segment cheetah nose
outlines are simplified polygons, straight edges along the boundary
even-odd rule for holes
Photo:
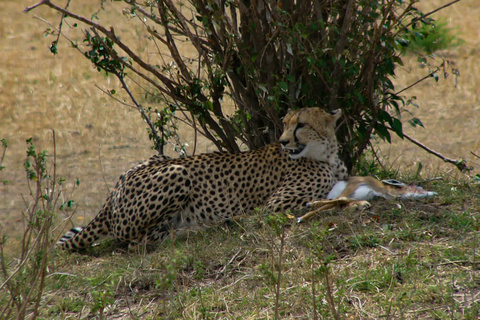
[[[286,146],[287,145],[289,141],[287,140],[279,140],[279,143],[283,145],[284,146]]]

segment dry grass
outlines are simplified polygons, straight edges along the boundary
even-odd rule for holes
[[[77,177],[82,182],[73,195],[78,207],[74,223],[83,224],[94,216],[119,175],[138,161],[152,155],[144,124],[134,110],[128,110],[107,97],[94,86],[120,91],[115,79],[106,77],[94,70],[87,61],[63,42],[58,56],[51,55],[46,48],[52,38],[44,39],[42,35],[46,26],[33,15],[55,22],[58,17],[43,7],[26,16],[22,11],[28,3],[1,1],[0,39],[4,60],[0,70],[0,138],[8,139],[9,147],[0,178],[11,181],[7,187],[0,186],[0,227],[11,239],[13,253],[22,229],[21,212],[23,208],[22,194],[28,193],[22,164],[25,157],[25,139],[33,136],[40,149],[51,149],[51,129],[57,134],[58,175],[67,178],[66,190],[71,190]],[[335,258],[331,268],[337,305],[345,318],[359,319],[388,318],[462,318],[478,309],[479,278],[478,267],[478,186],[454,182],[427,185],[440,193],[440,199],[397,207],[395,203],[378,204],[364,214],[343,216],[335,212],[318,220],[320,225],[333,227],[325,239],[325,255],[333,254]],[[169,243],[154,253],[134,255],[110,255],[111,247],[92,252],[99,257],[72,255],[59,257],[48,284],[44,304],[44,317],[71,318],[90,313],[98,296],[114,299],[105,312],[121,318],[236,318],[247,319],[272,318],[274,313],[275,258],[278,254],[278,240],[262,218],[253,218],[230,227],[221,227],[201,233],[183,242]],[[477,150],[479,142],[479,122],[480,9],[474,0],[464,1],[436,15],[447,20],[466,42],[463,46],[442,53],[456,64],[461,73],[456,87],[453,75],[436,83],[432,79],[405,93],[416,97],[421,109],[414,111],[425,125],[425,129],[406,129],[407,133],[450,158],[465,158],[478,168],[479,162],[469,152]],[[313,318],[310,259],[320,266],[325,256],[315,257],[310,248],[312,232],[323,228],[309,224],[287,227],[281,303],[282,318]],[[380,144],[386,166],[397,169],[408,177],[422,162],[424,176],[462,177],[452,167],[437,160],[407,142],[395,140],[392,145]],[[428,73],[413,59],[405,57],[405,66],[399,70],[395,85],[399,90]],[[319,317],[330,318],[331,314],[325,299],[325,286],[318,277],[316,281]],[[96,9],[97,1],[82,1],[83,11],[88,15]],[[419,6],[425,9],[437,7],[447,1],[423,1]],[[211,151],[211,146],[204,142],[201,149]],[[162,278],[171,274],[172,282]]]
[[[451,26],[466,43],[460,47],[439,53],[454,63],[453,67],[459,69],[460,75],[456,86],[455,76],[450,71],[451,66],[446,69],[450,74],[446,81],[439,73],[440,79],[438,83],[431,79],[405,92],[406,97],[416,96],[420,109],[413,110],[425,125],[425,129],[404,128],[407,133],[421,142],[450,158],[462,158],[470,161],[473,166],[477,167],[480,163],[479,159],[471,155],[470,151],[475,151],[479,148],[480,100],[479,92],[480,82],[480,21],[476,18],[480,13],[480,9],[475,1],[461,1],[461,2],[433,16],[444,19]],[[417,163],[421,162],[428,174],[433,175],[450,172],[453,168],[445,164],[440,160],[428,155],[407,141],[396,139],[392,145],[382,144],[382,151],[387,155],[392,166],[416,169]],[[405,66],[397,71],[396,88],[401,89],[413,83],[420,78],[428,74],[427,70],[421,67],[415,58],[405,58]],[[419,7],[426,12],[449,2],[447,1],[421,1]],[[441,64],[439,58],[434,64]]]

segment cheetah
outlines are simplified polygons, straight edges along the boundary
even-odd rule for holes
[[[278,142],[252,151],[235,153],[209,153],[184,158],[172,159],[158,155],[131,169],[121,176],[116,186],[95,218],[84,228],[73,228],[58,241],[57,247],[68,250],[79,250],[90,246],[102,236],[110,236],[119,241],[132,245],[143,243],[151,244],[161,241],[171,234],[211,225],[239,215],[247,214],[260,207],[273,212],[293,211],[305,208],[307,203],[325,198],[337,181],[346,178],[346,170],[338,155],[338,146],[335,134],[336,124],[342,114],[340,109],[330,113],[318,108],[307,108],[288,112],[284,119],[284,130]]]

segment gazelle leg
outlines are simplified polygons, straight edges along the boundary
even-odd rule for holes
[[[335,200],[328,200],[323,202],[329,202],[314,210],[308,212],[304,215],[298,218],[297,217],[297,222],[300,223],[304,221],[309,219],[315,215],[321,212],[329,210],[334,208],[337,207],[337,203],[335,203]],[[314,203],[316,204],[322,201],[318,201]],[[315,206],[318,207],[318,206],[319,205]]]
[[[334,208],[338,208],[347,209],[353,211],[357,210],[361,210],[370,206],[369,202],[361,200],[356,200],[344,197],[340,197],[332,200],[325,200],[315,201],[310,204],[310,208],[315,210],[310,211],[301,217],[298,218],[297,221],[299,223],[309,219],[318,213],[333,209]]]

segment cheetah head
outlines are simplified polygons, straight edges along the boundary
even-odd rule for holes
[[[284,149],[288,151],[289,155],[292,159],[308,158],[333,164],[336,160],[338,148],[335,134],[336,122],[341,116],[341,110],[335,110],[331,114],[319,108],[306,108],[288,112],[284,119],[284,130],[279,141]]]

